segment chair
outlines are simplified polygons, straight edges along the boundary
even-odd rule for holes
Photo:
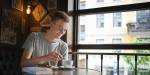
[[[3,75],[21,75],[22,71],[21,73],[20,61],[22,53],[22,50],[12,45],[8,44],[0,43],[0,74]]]

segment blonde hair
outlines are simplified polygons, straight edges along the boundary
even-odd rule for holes
[[[63,11],[54,10],[50,12],[47,14],[51,17],[51,21],[63,20],[65,22],[69,22],[69,15]]]
[[[49,15],[51,19],[50,22],[54,22],[60,20],[62,20],[67,23],[68,21],[69,23],[69,15],[63,11],[54,10],[50,10],[48,14]],[[45,32],[49,29],[51,28],[49,27],[42,27],[42,31]]]

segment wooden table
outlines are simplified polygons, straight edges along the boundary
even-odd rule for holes
[[[53,75],[99,75],[102,74],[98,71],[90,69],[76,68],[75,69],[69,70],[53,70]]]
[[[53,73],[51,74],[48,75],[100,75],[102,74],[98,71],[90,69],[80,68],[77,68],[73,69],[63,69],[53,70]],[[31,74],[25,74],[25,73],[22,75],[33,75]],[[42,75],[43,75],[43,74],[42,73]]]

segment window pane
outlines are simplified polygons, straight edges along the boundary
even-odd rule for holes
[[[79,0],[79,9],[88,9],[93,8],[104,7],[111,6],[124,5],[130,4],[139,3],[150,2],[150,0]]]
[[[79,55],[78,56],[78,62],[77,60],[78,64],[77,66],[80,68],[86,68],[86,55],[81,55],[83,54]]]
[[[122,55],[120,56],[119,65],[119,75],[135,75],[135,56],[129,55]]]
[[[98,71],[102,70],[101,69],[101,56],[99,55],[88,55],[88,68],[90,69],[94,69]],[[96,59],[98,60],[93,60],[93,58]],[[91,63],[91,61],[92,61],[92,62]]]
[[[86,54],[82,54],[77,55],[80,56],[80,59],[78,59],[78,67],[86,68],[86,62],[87,61],[88,61],[87,63],[88,67],[87,68],[91,69],[95,69],[96,70],[101,71],[101,62],[103,62],[102,71],[103,69],[103,75],[117,75],[117,56],[118,54],[109,55],[107,54],[103,54],[103,59],[101,59],[101,55],[99,54],[90,54],[88,55],[88,59],[86,59]],[[141,56],[139,55],[137,55],[137,73],[141,73],[137,75],[149,75],[150,72],[150,50],[133,50],[129,49],[131,50],[122,50],[121,52],[122,54],[125,53],[141,53],[145,54],[144,53],[146,54]],[[129,55],[125,54],[125,55],[119,55],[119,75],[135,75],[135,55]],[[91,53],[116,53],[115,50],[107,49],[109,50],[103,50],[87,49],[79,49],[78,52]],[[148,54],[149,56],[147,56]],[[82,62],[82,66],[81,64]]]
[[[116,55],[104,55],[103,58],[103,75],[117,75],[117,59]]]
[[[139,56],[138,59],[137,64],[138,62],[138,66],[136,67],[138,67],[137,71],[139,75],[150,75],[150,56]]]
[[[136,11],[120,12],[110,13],[100,14],[84,15],[79,17],[78,40],[78,44],[123,44],[144,43],[150,43],[150,10],[138,10],[140,11]]]

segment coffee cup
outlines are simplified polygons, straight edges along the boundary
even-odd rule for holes
[[[73,64],[73,60],[62,60],[62,66],[66,68],[72,68]]]

